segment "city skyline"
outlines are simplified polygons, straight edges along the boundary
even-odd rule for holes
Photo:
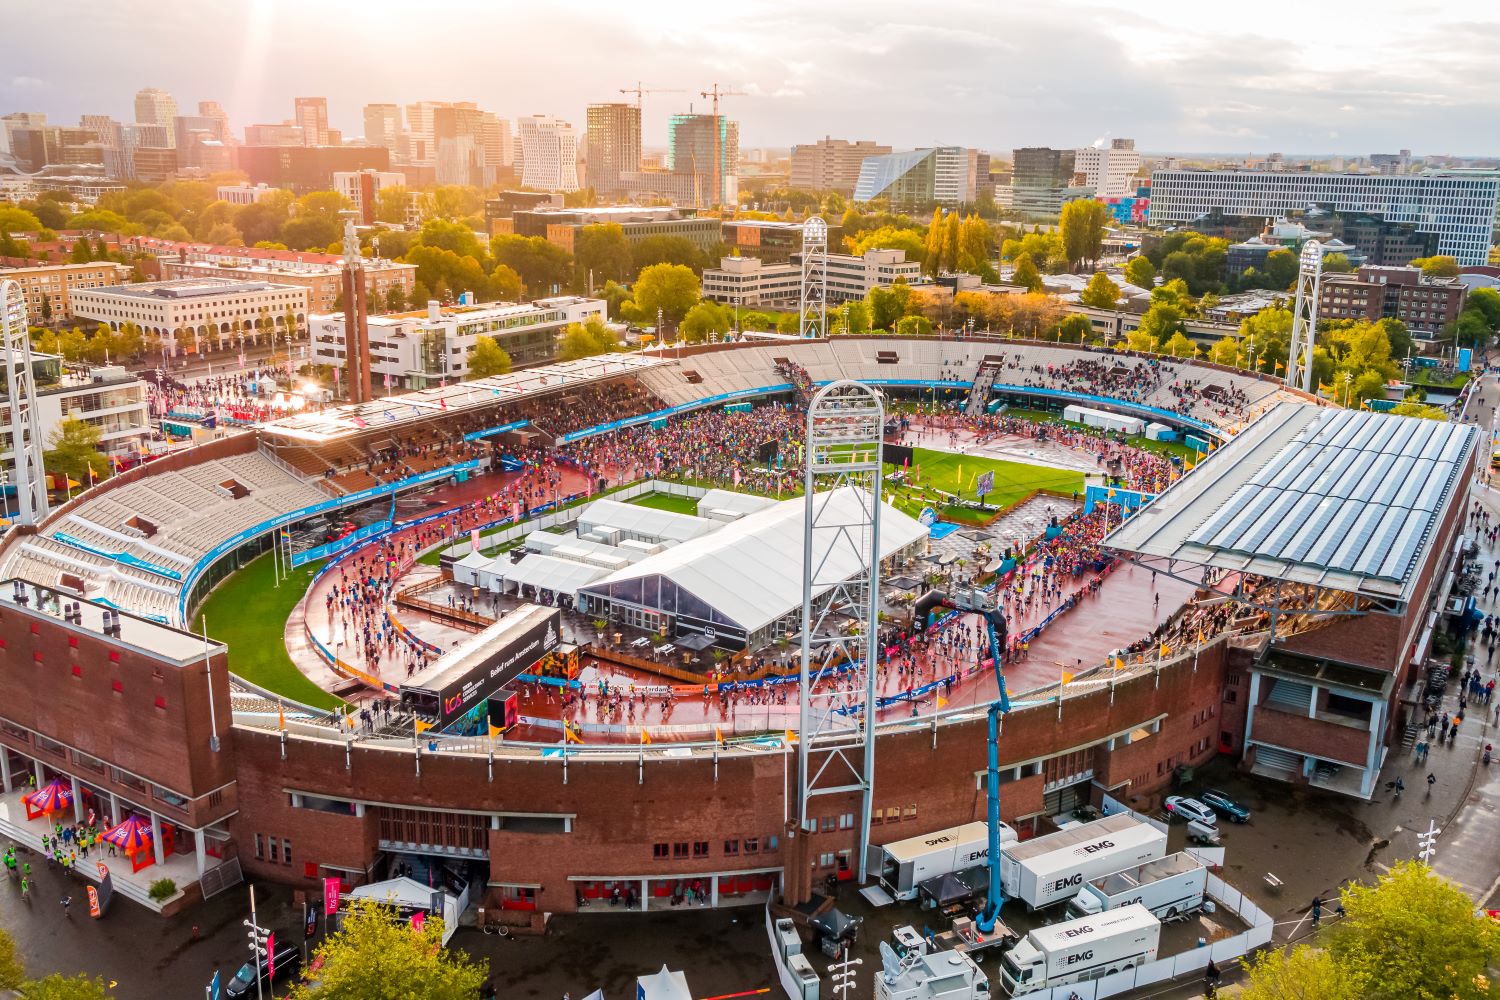
[[[1486,13],[1451,14],[1435,4],[1366,3],[1361,18],[1276,1],[1261,8],[1251,34],[1240,34],[1243,18],[1173,0],[1154,5],[1150,16],[1092,0],[1076,0],[995,18],[981,3],[950,3],[943,24],[916,24],[909,6],[881,3],[805,11],[779,0],[748,11],[650,2],[636,5],[630,18],[591,0],[559,9],[500,11],[472,0],[445,0],[420,21],[402,21],[395,50],[389,30],[400,10],[390,3],[369,3],[358,20],[278,0],[207,9],[178,0],[95,3],[70,24],[66,61],[42,45],[56,11],[28,0],[7,11],[11,28],[0,41],[0,111],[42,111],[58,123],[101,112],[128,122],[136,90],[157,86],[189,109],[202,99],[222,102],[235,129],[292,118],[294,97],[327,96],[329,125],[348,137],[362,135],[364,104],[465,99],[510,120],[533,114],[555,115],[582,130],[589,103],[634,100],[618,91],[636,84],[688,92],[644,96],[643,140],[651,148],[665,147],[669,115],[710,109],[698,92],[713,85],[745,93],[725,99],[721,111],[740,124],[743,147],[786,147],[831,135],[875,140],[901,148],[956,144],[994,151],[1037,144],[1067,148],[1125,134],[1147,152],[1347,154],[1411,148],[1418,155],[1486,156],[1500,112],[1500,68],[1486,51],[1500,38],[1500,17]],[[142,57],[121,63],[121,45]],[[222,40],[236,40],[226,59]],[[544,44],[515,44],[530,35]]]

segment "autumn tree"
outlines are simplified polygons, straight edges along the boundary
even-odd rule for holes
[[[1091,264],[1097,261],[1102,254],[1102,243],[1105,224],[1108,217],[1105,204],[1092,199],[1075,199],[1063,205],[1060,217],[1059,232],[1061,238],[1064,256],[1070,269],[1075,269],[1086,262]]]
[[[1104,272],[1096,272],[1080,294],[1080,301],[1083,305],[1103,309],[1115,309],[1119,299],[1119,288]]]
[[[474,379],[511,373],[512,367],[512,359],[493,337],[481,335],[476,338],[476,343],[468,359],[468,377]]]
[[[295,985],[290,996],[296,1000],[406,1000],[415,996],[430,1000],[467,1000],[477,995],[487,976],[487,965],[474,962],[463,950],[443,948],[443,921],[431,916],[418,929],[399,917],[394,907],[371,900],[356,900],[342,919],[340,930],[324,939],[314,954],[321,963],[314,982]]]
[[[1148,291],[1155,286],[1156,270],[1149,259],[1144,256],[1137,256],[1130,259],[1125,268],[1124,273],[1125,280],[1130,284]]]
[[[639,322],[655,325],[659,311],[665,324],[672,325],[679,323],[700,297],[700,283],[698,277],[688,266],[662,263],[649,266],[642,270],[633,287],[633,298],[622,305],[622,314]]]
[[[1029,253],[1022,252],[1015,260],[1013,273],[1010,280],[1011,284],[1018,285],[1032,292],[1040,292],[1043,287],[1043,283],[1034,261]]]

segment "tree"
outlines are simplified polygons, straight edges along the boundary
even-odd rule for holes
[[[1404,401],[1390,411],[1393,415],[1408,416],[1438,421],[1446,421],[1450,418],[1448,412],[1440,407],[1423,403],[1418,401]]]
[[[1347,255],[1342,253],[1331,253],[1323,256],[1321,265],[1323,273],[1352,273],[1355,269]]]
[[[1176,334],[1181,333],[1184,328],[1184,319],[1181,311],[1177,306],[1167,302],[1156,302],[1143,315],[1138,330],[1151,338],[1154,345],[1165,345]]]
[[[1156,271],[1150,260],[1144,256],[1137,256],[1130,259],[1125,268],[1124,273],[1125,280],[1132,285],[1147,290],[1152,289],[1155,285]]]
[[[20,991],[21,1000],[110,1000],[110,994],[104,980],[98,977],[91,979],[85,974],[79,974],[73,977],[65,977],[60,974],[54,974],[21,986]]]
[[[44,228],[41,222],[35,214],[15,206],[0,204],[0,232],[11,233],[26,233],[35,232]]]
[[[1238,1000],[1361,1000],[1365,995],[1365,984],[1357,978],[1351,978],[1329,952],[1304,945],[1294,947],[1290,953],[1274,948],[1262,951],[1247,962],[1247,980],[1238,996]]]
[[[1493,331],[1500,331],[1500,292],[1493,288],[1481,287],[1469,292],[1465,305],[1465,310],[1473,310],[1482,315],[1488,327]],[[1396,352],[1397,346],[1393,337],[1392,349]]]
[[[1421,268],[1425,276],[1432,277],[1457,277],[1460,272],[1459,264],[1455,257],[1448,255],[1436,255],[1429,257],[1412,259],[1409,265]]]
[[[989,224],[976,215],[971,215],[962,221],[959,231],[959,241],[956,258],[955,269],[962,273],[978,275],[987,282],[994,282],[998,276],[990,261],[991,247],[991,232]]]
[[[321,250],[339,238],[342,228],[337,219],[308,216],[290,219],[281,226],[279,233],[280,241],[293,250]]]
[[[51,434],[48,441],[49,447],[43,454],[43,465],[46,470],[55,474],[64,474],[82,483],[89,481],[89,468],[94,467],[95,477],[102,477],[107,474],[106,465],[97,447],[102,435],[99,428],[82,420],[64,419]]]
[[[943,215],[940,207],[935,206],[928,228],[924,243],[924,273],[935,278],[939,271],[943,253],[943,241],[945,230],[943,224]],[[852,237],[846,237],[846,243],[853,253],[854,245]]]
[[[617,349],[617,342],[613,334],[598,316],[591,316],[584,324],[572,323],[566,328],[560,343],[557,356],[560,361],[576,360],[612,352]]]
[[[475,379],[511,373],[512,368],[512,360],[508,353],[502,349],[492,336],[481,335],[476,338],[475,346],[468,356],[468,378]]]
[[[405,224],[410,197],[410,191],[404,186],[396,185],[382,188],[376,193],[375,219],[380,222],[395,224]]]
[[[519,276],[529,294],[535,296],[554,294],[570,281],[573,265],[573,257],[569,252],[541,237],[526,237],[504,233],[491,238],[490,251],[496,262],[509,267]]]
[[[902,280],[898,280],[891,285],[873,287],[867,294],[865,302],[869,308],[871,329],[882,330],[894,330],[896,324],[906,313],[912,297],[912,289]]]
[[[945,222],[943,240],[943,255],[941,263],[942,270],[955,271],[961,234],[961,224],[957,212],[948,213]]]
[[[904,336],[926,336],[931,334],[933,324],[924,316],[909,316],[904,316],[897,322],[895,333]]]
[[[459,223],[441,219],[430,219],[423,225],[418,238],[422,245],[447,249],[461,256],[471,257],[482,265],[490,264],[489,255],[477,234],[466,226]]]
[[[1088,338],[1093,331],[1092,323],[1088,317],[1076,312],[1065,317],[1057,327],[1057,340],[1064,343],[1081,344]]]
[[[850,301],[844,307],[844,331],[848,334],[855,335],[867,333],[872,329],[872,319],[870,307],[864,301]]]
[[[586,282],[590,285],[607,281],[627,282],[633,272],[633,258],[630,245],[618,223],[580,227],[574,238],[575,276],[580,283]]]
[[[1156,342],[1150,333],[1143,329],[1138,328],[1129,332],[1126,337],[1126,342],[1129,350],[1140,352],[1153,352],[1156,348]]]
[[[384,304],[384,309],[388,312],[399,312],[407,307],[407,299],[402,285],[394,282],[387,287]]]
[[[25,202],[21,207],[35,215],[43,227],[54,230],[66,228],[67,215],[56,201],[49,199],[45,199],[32,202]],[[66,194],[66,192],[44,192],[44,194]]]
[[[637,274],[656,264],[674,264],[684,266],[700,274],[708,259],[695,243],[685,237],[666,235],[655,235],[637,241],[632,247],[632,265]]]
[[[1197,346],[1183,332],[1177,331],[1160,346],[1160,352],[1175,357],[1193,357],[1197,352]]]
[[[1286,248],[1279,248],[1268,253],[1262,273],[1266,282],[1261,287],[1276,290],[1289,290],[1296,280],[1300,265],[1297,254]]]
[[[634,285],[632,300],[622,307],[622,312],[642,323],[655,324],[659,309],[665,322],[674,325],[679,323],[700,297],[700,283],[697,275],[685,265],[661,263],[648,266],[641,271]]]
[[[871,249],[896,249],[903,250],[908,260],[920,262],[930,266],[931,260],[927,246],[918,230],[914,229],[886,226],[863,234],[857,239],[846,239],[845,244],[851,254],[859,256]]]
[[[1102,242],[1107,214],[1105,204],[1091,199],[1075,199],[1064,204],[1061,211],[1059,229],[1064,255],[1071,270],[1086,262],[1092,264],[1102,255]]]
[[[0,990],[15,990],[20,988],[24,981],[24,967],[17,953],[14,939],[8,932],[0,931]]]
[[[1444,332],[1445,338],[1451,336],[1461,343],[1476,347],[1482,347],[1489,341],[1492,331],[1486,322],[1482,312],[1465,307],[1459,314],[1456,320],[1449,324]]]
[[[1232,336],[1225,336],[1214,344],[1209,352],[1209,360],[1217,364],[1232,367],[1241,365],[1241,354],[1238,342]]]
[[[1104,272],[1096,272],[1080,295],[1080,301],[1083,305],[1103,309],[1115,309],[1120,295],[1118,287]]]
[[[682,337],[692,343],[698,343],[710,339],[710,335],[715,333],[722,334],[731,330],[731,318],[729,310],[718,304],[708,300],[701,300],[690,308],[683,318],[679,328]]]
[[[1029,292],[1040,292],[1043,287],[1042,279],[1030,254],[1023,252],[1015,260],[1015,264],[1010,283],[1026,288]]]
[[[297,984],[290,993],[293,1000],[404,1000],[416,996],[429,1000],[467,1000],[476,995],[487,976],[487,964],[476,963],[462,951],[442,947],[443,924],[440,918],[429,917],[419,930],[399,918],[393,907],[375,901],[359,900],[352,903],[339,931],[325,939],[314,954],[322,961],[316,984]]]
[[[76,239],[69,255],[69,261],[75,263],[86,263],[92,261],[92,247],[86,238],[81,237]]]

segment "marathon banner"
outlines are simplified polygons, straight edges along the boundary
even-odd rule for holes
[[[297,568],[308,563],[327,558],[369,539],[379,536],[390,530],[393,523],[387,519],[373,523],[323,545],[292,553],[291,558],[291,567]]]
[[[463,441],[470,442],[521,429],[529,425],[530,420],[521,420],[464,434]]]
[[[558,439],[561,444],[571,443],[589,437],[612,432],[657,420],[661,420],[698,409],[745,398],[791,391],[794,387],[789,383],[739,390],[717,395],[632,417],[610,422],[563,435]]]

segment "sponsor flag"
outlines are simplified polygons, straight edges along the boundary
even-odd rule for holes
[[[797,735],[791,730],[789,729],[785,731],[785,742],[789,744],[794,744],[798,742]]]
[[[489,738],[494,739],[502,735],[504,730],[500,727],[490,724],[488,727],[488,732]]]
[[[641,733],[641,745],[649,745],[652,741],[648,732],[645,728],[642,728]]]
[[[266,953],[269,977],[274,980],[275,972],[274,932],[267,933],[266,942]]]
[[[333,915],[338,909],[341,885],[340,884],[340,877],[324,877],[324,909],[325,915]]]
[[[716,743],[720,746],[724,746],[726,744],[720,728],[716,726],[714,730]]]
[[[419,720],[415,720],[415,730],[416,734],[420,734],[433,728],[433,724]]]
[[[424,929],[426,915],[424,911],[416,911],[410,919],[411,926],[414,930],[420,933]]]

